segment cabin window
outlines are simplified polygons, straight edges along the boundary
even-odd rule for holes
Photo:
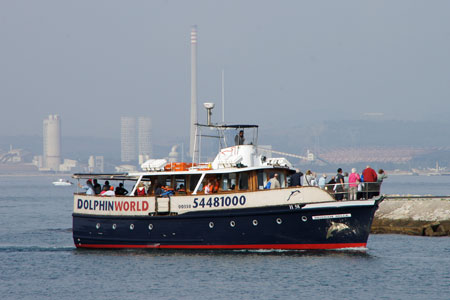
[[[187,177],[178,175],[179,176],[175,176],[175,190],[177,191],[182,190],[186,191],[186,178]]]
[[[223,174],[222,177],[222,183],[221,181],[222,190],[226,191],[229,190],[234,190],[236,186],[237,178],[236,173],[230,173],[226,174]]]
[[[189,187],[189,189],[192,193],[194,191],[199,180],[201,176],[200,174],[192,175],[190,177]],[[202,188],[198,189],[201,190],[201,189]]]
[[[171,176],[163,176],[159,175],[161,176],[157,176],[157,178],[156,178],[154,183],[152,179],[152,185],[161,184],[163,186],[172,187],[172,181]]]
[[[240,173],[239,176],[239,190],[248,190],[248,186],[249,174],[247,173]]]
[[[274,174],[278,174],[278,179],[280,183],[280,187],[283,188],[287,187],[286,186],[286,177],[284,172],[277,170],[271,170],[266,172],[264,180],[265,185],[274,175]]]
[[[264,187],[267,182],[267,175],[263,172],[265,171],[258,171],[257,174],[257,179],[258,189],[260,190],[264,189]]]
[[[278,172],[281,188],[286,188],[286,176],[284,172]]]

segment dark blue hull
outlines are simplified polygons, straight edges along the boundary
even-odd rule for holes
[[[221,210],[202,212],[195,212],[179,215],[132,217],[100,216],[73,214],[73,236],[76,247],[83,248],[161,248],[184,249],[328,249],[362,247],[366,247],[370,229],[379,201],[375,201],[372,205],[359,205],[357,200],[346,206],[321,205],[292,205],[245,209]]]

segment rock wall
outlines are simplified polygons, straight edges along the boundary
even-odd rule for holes
[[[390,233],[416,235],[437,236],[450,236],[450,198],[406,198],[387,198],[381,203],[376,213],[371,232],[374,233]]]

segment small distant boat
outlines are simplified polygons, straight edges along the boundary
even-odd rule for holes
[[[58,186],[71,186],[73,183],[67,180],[63,179],[59,179],[58,181],[54,181],[53,184],[53,185]]]

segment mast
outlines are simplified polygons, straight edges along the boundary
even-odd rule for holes
[[[224,125],[225,121],[225,99],[224,82],[224,71],[222,68],[222,122]]]

